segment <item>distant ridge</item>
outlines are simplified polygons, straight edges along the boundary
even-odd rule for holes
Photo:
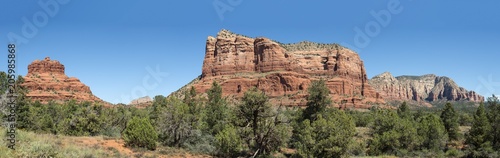
[[[473,91],[469,91],[464,88],[458,86],[451,78],[443,76],[439,76],[432,74],[428,74],[420,76],[411,76],[407,75],[395,77],[394,78],[388,71],[376,76],[369,80],[370,85],[376,89],[381,95],[383,97],[388,100],[395,100],[404,101],[409,100],[430,102],[443,100],[448,101],[470,101],[477,102],[484,101],[484,97]]]

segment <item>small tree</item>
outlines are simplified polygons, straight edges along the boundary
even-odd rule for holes
[[[151,150],[155,150],[156,148],[156,141],[158,138],[158,136],[154,128],[151,124],[148,118],[142,118],[134,117],[127,123],[127,127],[123,133],[123,138],[127,146],[138,147],[144,147]]]
[[[449,138],[449,140],[458,140],[459,138],[459,128],[458,130],[459,124],[458,115],[451,103],[447,103],[442,111],[441,115],[440,117],[444,125],[444,126]]]
[[[375,113],[375,120],[372,126],[372,134],[373,138],[370,142],[368,152],[373,155],[379,155],[383,153],[392,154],[396,153],[402,149],[410,151],[414,150],[417,146],[421,144],[421,140],[418,135],[416,127],[414,125],[415,123],[410,119],[402,119],[398,116],[396,112],[388,110],[377,110]]]
[[[232,116],[231,115],[229,107],[227,106],[226,99],[222,97],[222,89],[220,85],[216,82],[214,81],[211,88],[207,91],[208,96],[208,100],[205,112],[206,117],[205,120],[208,130],[212,135],[215,135],[223,129],[225,125],[227,125],[230,121]]]
[[[490,123],[492,127],[492,129],[496,129],[498,130],[493,130],[491,133],[492,142],[491,142],[493,146],[496,150],[500,150],[500,130],[497,129],[500,129],[500,102],[498,98],[494,95],[491,96],[493,97],[488,97],[487,102],[488,115],[489,117]]]
[[[277,150],[287,142],[291,133],[291,129],[286,123],[280,112],[280,108],[278,108],[277,112],[272,109],[268,103],[268,97],[261,91],[254,87],[245,93],[241,103],[237,108],[237,117],[239,117],[238,125],[242,128],[242,135],[247,144],[253,152],[254,155],[268,155]]]
[[[297,135],[298,139],[295,145],[297,148],[297,155],[303,157],[339,157],[346,156],[349,145],[353,142],[353,138],[356,132],[355,126],[354,122],[350,116],[341,111],[334,109],[330,110],[326,110],[330,112],[326,112],[317,115],[317,119],[313,122],[307,119],[303,121],[300,125],[301,130],[299,130]]]
[[[189,110],[189,114],[192,115],[191,120],[188,122],[191,122],[191,126],[195,127],[197,129],[201,129],[204,124],[202,123],[203,119],[203,111],[201,108],[201,104],[199,100],[201,100],[197,97],[197,93],[194,87],[192,86],[189,91],[189,93],[187,90],[184,96],[184,103],[188,105]]]
[[[331,105],[332,102],[329,96],[329,89],[325,86],[325,81],[321,79],[321,80],[317,81],[313,81],[308,89],[308,91],[307,104],[306,102],[307,108],[304,110],[303,115],[303,119],[308,119],[312,121],[314,121],[316,117],[316,113],[317,114],[325,110],[327,106]]]
[[[200,110],[200,106],[198,101],[196,89],[192,86],[189,91],[186,91],[184,95],[184,103],[185,103],[189,106],[190,112],[190,113],[194,114],[198,114]]]
[[[443,149],[448,138],[447,137],[446,133],[445,128],[439,117],[433,114],[429,114],[425,116],[420,118],[419,121],[418,131],[418,135],[423,137],[423,142],[422,144],[423,148],[429,149],[434,151],[438,151]]]
[[[158,96],[153,97],[152,110],[149,115],[150,119],[151,119],[152,123],[154,126],[158,126],[158,118],[161,112],[166,106],[167,98],[161,95],[156,95]],[[122,108],[124,107],[122,106],[121,106]]]
[[[403,102],[397,110],[398,115],[402,118],[410,118],[411,116],[409,108],[406,102]]]
[[[162,108],[159,112],[157,123],[158,132],[160,135],[161,141],[164,145],[180,147],[191,137],[194,136],[195,128],[192,121],[195,116],[189,113],[189,109],[188,105],[184,103],[180,100],[174,97],[168,99],[166,108]]]
[[[215,143],[218,150],[218,154],[221,156],[226,157],[237,157],[240,152],[242,149],[242,142],[240,137],[238,134],[237,129],[233,126],[228,125],[230,126],[225,126],[225,128],[215,136]]]
[[[470,146],[470,150],[479,151],[491,150],[490,133],[492,131],[491,126],[488,120],[483,103],[482,102],[476,111],[476,112],[474,116],[474,121],[472,126],[469,132],[466,137],[466,143]]]

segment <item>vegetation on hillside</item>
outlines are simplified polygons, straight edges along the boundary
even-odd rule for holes
[[[113,139],[122,139],[130,148],[141,148],[152,151],[167,148],[174,148],[198,154],[205,154],[221,157],[337,157],[360,156],[377,156],[388,155],[404,157],[441,157],[445,156],[458,157],[498,157],[500,149],[500,135],[497,130],[500,126],[500,102],[494,96],[477,108],[463,108],[459,105],[447,104],[436,109],[415,108],[404,103],[395,110],[373,108],[366,111],[335,109],[323,80],[312,82],[308,90],[307,105],[305,109],[271,105],[265,93],[256,88],[249,89],[239,103],[231,104],[222,95],[222,89],[218,83],[214,82],[204,98],[194,88],[184,91],[183,98],[155,96],[152,106],[143,109],[122,105],[107,108],[96,103],[71,101],[61,104],[51,102],[47,104],[30,101],[20,93],[18,111],[18,126],[21,151],[26,151],[20,156],[45,156],[68,157],[66,149],[56,148],[57,144],[48,143],[46,147],[40,143],[37,149],[24,149],[27,143],[34,143],[38,140],[22,138],[28,130],[43,136],[101,136]],[[5,156],[19,156],[19,154],[10,151],[3,145],[0,149]],[[46,149],[47,153],[41,152]]]

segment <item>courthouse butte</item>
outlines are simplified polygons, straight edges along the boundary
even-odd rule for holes
[[[206,42],[206,47],[201,76],[171,95],[179,96],[184,91],[192,86],[199,92],[205,92],[210,88],[213,81],[217,81],[221,85],[224,96],[237,99],[242,97],[244,93],[252,87],[257,87],[270,97],[270,101],[275,105],[294,106],[302,106],[306,105],[307,89],[313,80],[325,80],[335,106],[345,108],[368,108],[374,104],[383,104],[385,100],[369,85],[364,65],[358,54],[337,44],[322,44],[310,42],[302,42],[294,44],[282,44],[264,37],[252,38],[232,33],[226,30],[222,30],[214,37],[209,36]]]

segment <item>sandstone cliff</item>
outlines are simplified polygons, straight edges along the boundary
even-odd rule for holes
[[[133,100],[127,105],[133,106],[137,108],[145,108],[152,105],[153,103],[153,99],[152,99],[148,96],[143,96],[145,97],[141,97]]]
[[[362,108],[369,108],[372,103],[383,103],[383,100],[368,83],[368,81],[363,62],[356,53],[337,44],[321,44],[310,42],[303,42],[292,44],[282,44],[263,37],[253,38],[235,34],[223,29],[214,37],[207,37],[206,48],[201,77],[191,84],[199,92],[206,92],[214,80],[220,83],[223,89],[223,95],[235,98],[241,98],[245,91],[255,86],[266,93],[274,104],[281,104],[289,106],[302,106],[306,104],[307,89],[312,80],[324,79],[329,89],[332,99],[336,102],[335,106]]]
[[[150,103],[153,101],[149,96],[144,96],[146,97],[141,97],[133,100],[128,104],[130,105],[137,105],[141,104]]]
[[[475,102],[484,101],[484,97],[478,94],[473,91],[469,91],[457,85],[452,79],[431,74],[420,76],[405,76],[393,77],[389,72],[385,72],[370,79],[369,83],[373,87],[380,93],[382,97],[388,100],[397,100],[401,101],[412,100],[420,102],[424,101],[428,101],[430,102],[439,100],[454,101],[473,101]]]
[[[28,90],[26,96],[34,101],[38,100],[43,103],[53,100],[57,102],[62,102],[74,99],[78,101],[104,102],[101,99],[93,95],[89,87],[82,83],[77,78],[71,77],[66,76],[65,71],[65,67],[59,61],[51,60],[48,56],[43,60],[36,60],[28,66],[28,74],[24,78],[24,82],[21,86]]]

